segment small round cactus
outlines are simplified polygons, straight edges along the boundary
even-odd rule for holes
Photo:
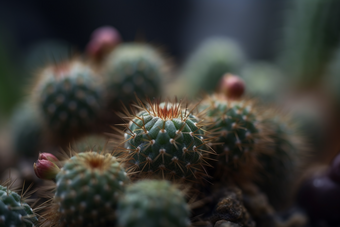
[[[239,173],[251,169],[256,163],[256,158],[259,153],[262,152],[262,148],[266,146],[267,140],[259,111],[251,100],[230,100],[222,95],[214,95],[204,99],[199,108],[203,111],[205,110],[211,125],[208,130],[213,131],[216,136],[215,143],[219,144],[214,147],[214,149],[219,156],[218,160],[222,164],[221,167],[237,168]],[[238,168],[241,164],[244,168]]]
[[[118,198],[125,189],[125,185],[129,180],[126,173],[122,168],[115,157],[108,154],[103,155],[96,152],[84,152],[76,155],[69,159],[64,165],[56,177],[56,189],[51,208],[45,216],[47,217],[46,223],[51,222],[58,226],[82,226],[86,224],[94,226],[113,226],[116,220],[115,213]]]
[[[165,64],[160,55],[152,46],[145,44],[131,43],[129,44],[122,44],[116,47],[104,62],[102,73],[104,75],[110,106],[117,108],[117,105],[121,105],[121,101],[125,105],[127,105],[135,99],[135,94],[140,97],[156,97],[160,95],[162,90],[162,81],[165,74]]]
[[[125,133],[125,149],[123,153],[130,171],[137,172],[141,175],[159,175],[164,178],[169,179],[182,179],[191,180],[200,179],[206,175],[204,167],[207,163],[206,159],[209,153],[213,153],[207,145],[209,138],[202,128],[203,119],[193,114],[193,110],[182,107],[182,103],[158,102],[154,102],[149,101],[149,105],[131,119],[127,126]],[[141,102],[139,106],[144,106]]]
[[[32,209],[28,204],[24,202],[22,197],[15,192],[12,191],[7,187],[0,185],[0,227],[9,227],[13,226],[20,227],[32,227],[36,225],[37,219]]]
[[[119,226],[124,227],[186,227],[190,226],[190,213],[189,208],[185,200],[183,193],[176,188],[175,186],[164,180],[143,180],[129,186],[128,187],[123,197],[119,200],[117,213]]]
[[[45,120],[47,127],[60,135],[68,135],[79,132],[90,125],[96,118],[100,108],[101,90],[102,90],[101,86],[100,79],[90,67],[79,61],[75,60],[58,65],[45,68],[40,74],[34,92],[34,98],[42,115]]]
[[[176,85],[181,87],[183,95],[194,97],[201,91],[211,93],[218,87],[218,83],[225,73],[238,73],[245,60],[244,54],[239,45],[233,40],[226,38],[216,38],[218,37],[209,39],[202,43],[196,51],[189,57],[188,61],[184,64],[180,79],[182,84]]]

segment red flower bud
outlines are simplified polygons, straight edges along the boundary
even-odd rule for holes
[[[114,28],[110,26],[105,26],[97,29],[92,33],[91,39],[86,48],[86,51],[88,55],[94,59],[99,61],[110,51],[117,45],[121,42],[121,38],[119,32]]]
[[[245,84],[243,80],[239,77],[228,73],[223,76],[220,83],[220,92],[228,98],[233,99],[237,99],[241,97],[244,93],[245,89]]]
[[[40,153],[38,159],[39,160],[46,160],[56,163],[60,162],[59,161],[55,156],[49,153]]]
[[[45,159],[41,159],[43,160],[37,160],[37,162],[33,165],[36,176],[41,179],[48,180],[54,180],[56,176],[59,172],[60,170],[58,166],[55,163]]]

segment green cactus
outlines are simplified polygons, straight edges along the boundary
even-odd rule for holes
[[[203,167],[207,164],[206,159],[209,153],[212,153],[207,145],[209,138],[207,134],[202,130],[202,119],[192,113],[194,111],[187,108],[182,108],[182,103],[158,102],[153,103],[150,101],[148,106],[132,118],[125,131],[125,150],[123,150],[124,160],[129,167],[128,171],[137,172],[143,176],[147,175],[160,176],[167,179],[179,180],[179,179],[196,181],[206,175]]]
[[[242,69],[240,75],[241,78],[244,79],[245,83],[252,86],[247,86],[246,93],[251,96],[259,98],[263,101],[270,102],[276,101],[280,95],[282,95],[285,90],[286,84],[282,73],[278,67],[268,62],[253,62],[245,65]]]
[[[30,158],[35,158],[38,154],[40,146],[42,141],[43,131],[43,125],[35,108],[29,103],[23,103],[17,107],[13,115],[11,122],[11,141],[13,149],[19,156]]]
[[[0,185],[0,227],[13,227],[11,226],[20,227],[30,227],[34,226],[38,219],[35,215],[32,209],[28,204],[24,202],[22,197],[16,193],[12,191],[7,187]]]
[[[122,168],[116,158],[108,154],[103,155],[96,152],[86,152],[75,155],[66,162],[56,177],[56,189],[53,201],[54,206],[48,211],[50,215],[45,216],[53,220],[46,220],[53,223],[57,226],[84,226],[85,224],[95,226],[113,226],[116,220],[115,213],[118,198],[125,189],[125,185],[129,180],[126,173]]]
[[[61,135],[68,135],[80,132],[91,125],[96,118],[100,108],[102,86],[101,88],[100,78],[90,67],[79,61],[71,61],[60,65],[47,67],[40,74],[35,88],[33,91],[33,98],[36,102],[48,128]]]
[[[208,130],[213,131],[217,138],[213,141],[221,145],[215,145],[214,149],[219,156],[218,160],[221,164],[220,167],[227,167],[231,169],[237,169],[239,174],[245,171],[251,170],[255,165],[257,156],[267,144],[267,138],[264,129],[259,111],[252,101],[240,100],[229,100],[221,96],[215,95],[205,98],[198,109],[207,110],[206,115],[208,116],[208,120],[212,123]]]
[[[282,53],[279,57],[287,75],[291,77],[298,86],[309,86],[316,85],[320,79],[326,72],[327,67],[331,60],[335,51],[339,44],[340,38],[339,30],[340,22],[340,2],[337,0],[291,0],[292,9],[287,12],[286,30],[284,36],[282,49]]]
[[[245,60],[244,54],[238,44],[232,40],[225,38],[211,38],[202,43],[196,51],[192,54],[184,65],[179,80],[181,80],[180,84],[175,85],[180,87],[180,96],[185,95],[190,97],[194,97],[201,91],[209,93],[213,92],[217,87],[219,81],[225,73],[238,73]]]
[[[131,185],[127,187],[126,193],[120,199],[118,205],[118,222],[119,226],[124,227],[186,227],[190,226],[190,218],[189,220],[190,212],[182,192],[177,189],[174,185],[170,184],[170,182],[162,180],[143,180]]]
[[[107,93],[110,106],[114,106],[115,108],[122,103],[127,106],[131,101],[135,100],[135,94],[140,97],[158,97],[162,91],[162,82],[165,75],[165,63],[160,54],[150,45],[137,43],[130,43],[118,45],[106,59],[103,66],[102,73],[105,79],[105,83],[107,86]]]
[[[266,152],[259,153],[258,160],[261,167],[258,172],[258,178],[257,183],[261,188],[269,197],[272,204],[278,206],[282,207],[292,191],[293,180],[297,173],[297,168],[299,164],[299,160],[306,149],[305,141],[293,124],[289,123],[291,121],[286,117],[282,117],[280,113],[276,112],[277,113],[269,113],[264,122],[265,126],[268,130],[268,137],[272,142],[266,148]]]

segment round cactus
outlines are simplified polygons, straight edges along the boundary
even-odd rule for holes
[[[126,172],[121,168],[116,158],[108,154],[103,155],[95,152],[80,153],[68,160],[56,177],[56,191],[52,203],[55,205],[48,211],[50,215],[46,215],[47,219],[58,226],[82,226],[86,224],[93,226],[113,226],[116,220],[115,213],[118,198],[124,190],[128,179]]]
[[[215,95],[207,98],[202,102],[199,108],[203,111],[205,110],[209,120],[212,124],[208,129],[215,132],[213,133],[217,136],[214,142],[221,145],[217,145],[214,149],[219,156],[219,161],[222,167],[231,167],[231,169],[236,168],[242,171],[237,171],[240,173],[243,171],[248,170],[256,164],[256,156],[260,153],[267,143],[267,139],[259,112],[252,101],[240,100],[229,100],[222,96]],[[241,165],[246,165],[247,168],[237,168]]]
[[[34,98],[38,105],[43,117],[46,121],[47,126],[54,131],[62,135],[78,132],[87,127],[96,119],[100,107],[101,91],[101,86],[100,79],[90,67],[79,61],[71,61],[55,66],[50,66],[44,69],[40,74],[34,92]]]
[[[128,187],[123,197],[119,200],[118,207],[118,222],[119,226],[126,227],[186,227],[190,226],[190,218],[189,220],[190,211],[182,193],[175,186],[164,180],[159,181],[155,180],[143,180],[129,186]]]
[[[11,133],[13,150],[19,155],[23,157],[34,158],[37,156],[42,140],[43,130],[43,126],[42,122],[39,118],[39,115],[33,106],[28,103],[23,103],[16,109],[11,122],[11,129],[12,127]]]
[[[28,204],[23,201],[23,198],[16,193],[12,191],[7,187],[0,185],[0,227],[7,227],[11,226],[22,227],[30,227],[35,226],[37,219],[32,209]]]
[[[209,153],[212,153],[207,145],[209,138],[202,128],[202,119],[192,113],[194,111],[187,108],[182,108],[182,103],[157,102],[153,103],[149,100],[149,105],[131,119],[125,132],[125,150],[123,153],[125,162],[130,166],[129,170],[133,172],[139,172],[140,175],[158,175],[168,179],[186,179],[188,180],[201,179],[205,174],[204,166],[207,165],[206,159]]]
[[[181,84],[175,86],[180,86],[182,94],[191,97],[195,97],[198,92],[202,91],[210,93],[216,89],[220,80],[225,73],[238,73],[245,60],[244,54],[243,52],[237,43],[230,39],[224,38],[213,38],[205,41],[201,45],[192,55],[184,65],[181,74],[182,75]]]
[[[105,78],[110,106],[120,105],[121,103],[128,105],[131,101],[135,100],[135,94],[140,97],[156,97],[160,95],[162,90],[162,81],[165,74],[165,64],[160,55],[154,48],[149,45],[134,43],[122,44],[117,46],[104,62],[102,73]]]

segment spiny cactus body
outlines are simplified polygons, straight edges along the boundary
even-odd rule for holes
[[[178,85],[182,90],[178,92],[186,92],[182,95],[187,95],[190,97],[194,97],[198,92],[202,91],[210,93],[214,91],[218,87],[218,83],[225,73],[238,73],[240,68],[245,60],[244,54],[239,46],[232,40],[224,38],[212,38],[202,43],[200,47],[189,58],[185,64],[181,73],[184,81],[182,86]]]
[[[171,179],[186,179],[191,180],[198,179],[205,175],[204,166],[207,164],[205,159],[208,153],[212,153],[206,145],[209,139],[202,129],[202,119],[194,115],[190,109],[182,107],[182,103],[158,102],[152,103],[151,101],[148,106],[132,118],[127,127],[125,134],[125,156],[125,160],[130,167],[131,172],[137,171],[143,175],[160,175],[164,178]]]
[[[188,206],[182,193],[175,186],[164,180],[159,181],[155,180],[143,180],[129,186],[124,195],[119,201],[118,208],[118,224],[123,227],[188,227],[191,223],[189,218],[190,214]]]
[[[102,74],[104,75],[107,87],[107,92],[110,106],[115,106],[115,108],[122,103],[127,105],[136,98],[135,97],[134,93],[140,97],[157,97],[161,94],[162,88],[162,81],[165,74],[165,64],[159,53],[151,46],[146,44],[132,43],[128,44],[122,44],[116,47],[113,51],[107,58],[104,63]]]
[[[229,100],[222,96],[215,95],[207,98],[202,102],[199,108],[202,110],[207,110],[208,119],[211,123],[209,130],[214,132],[217,138],[215,142],[220,143],[214,149],[219,156],[218,161],[225,167],[237,168],[241,165],[245,165],[250,168],[256,161],[256,157],[261,150],[266,144],[267,138],[264,132],[261,117],[256,107],[252,101],[238,100],[237,101]],[[238,168],[240,173],[247,168]]]
[[[56,226],[83,226],[87,225],[98,226],[113,226],[115,222],[115,211],[118,198],[124,190],[125,184],[129,181],[126,173],[120,166],[116,158],[108,154],[104,155],[94,152],[87,152],[77,154],[67,161],[59,173],[56,177],[56,190],[52,208],[49,212],[53,214],[52,221]]]
[[[31,158],[36,157],[39,151],[39,148],[41,144],[43,135],[43,122],[39,119],[39,115],[33,106],[28,103],[24,103],[19,106],[16,110],[12,119],[11,127],[12,127],[11,133],[12,135],[12,145],[15,152],[21,156]]]
[[[8,189],[7,187],[0,185],[0,227],[10,227],[14,226],[19,227],[30,227],[35,226],[37,219],[33,212],[32,208],[26,203],[23,200],[18,194]]]
[[[60,65],[47,67],[40,73],[34,93],[34,98],[38,105],[43,117],[46,121],[47,127],[58,133],[63,135],[78,132],[87,127],[95,120],[100,108],[101,90],[101,86],[100,79],[90,67],[79,61],[71,61]]]

